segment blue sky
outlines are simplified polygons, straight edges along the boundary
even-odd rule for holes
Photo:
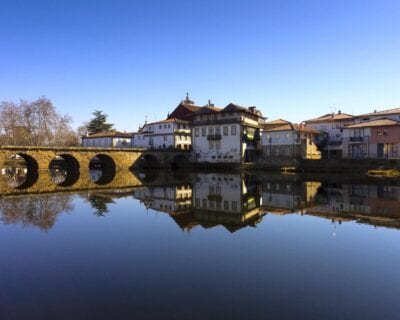
[[[119,130],[135,131],[147,114],[148,120],[161,120],[175,107],[188,91],[197,104],[205,104],[209,98],[218,106],[226,106],[229,102],[258,106],[269,119],[283,118],[297,122],[339,109],[349,113],[359,113],[400,106],[400,1],[323,1],[271,1],[234,0],[192,1],[145,0],[141,1],[37,0],[33,1],[2,0],[0,8],[0,100],[34,99],[43,95],[51,99],[61,113],[67,113],[73,117],[75,126],[90,118],[94,109],[104,110]]]

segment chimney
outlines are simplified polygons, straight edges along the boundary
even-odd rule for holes
[[[255,106],[250,106],[252,107],[248,107],[248,109],[251,113],[255,114],[256,108]]]
[[[375,108],[374,113],[377,113],[377,110]]]
[[[340,109],[338,112],[339,115],[342,113]]]

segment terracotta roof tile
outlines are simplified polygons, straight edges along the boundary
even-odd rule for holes
[[[317,118],[304,121],[306,123],[315,123],[324,122],[335,121],[346,120],[350,120],[354,118],[355,117],[349,114],[343,113],[332,114],[330,113],[328,114],[326,114]]]
[[[346,126],[345,129],[358,128],[369,127],[384,126],[388,126],[399,125],[400,123],[390,119],[384,118],[382,119],[374,120],[366,122],[359,123],[354,125]]]
[[[375,112],[363,114],[356,116],[359,117],[372,116],[387,115],[396,114],[400,114],[400,108],[391,108],[393,109],[389,109]]]
[[[92,138],[109,137],[119,137],[130,138],[132,137],[132,133],[128,133],[124,132],[124,133],[117,131],[111,131],[107,132],[101,132],[97,133],[87,136],[83,136],[83,138]]]

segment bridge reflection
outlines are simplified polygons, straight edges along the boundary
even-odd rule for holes
[[[247,227],[255,227],[268,215],[284,215],[291,214],[308,215],[328,219],[339,224],[348,221],[393,228],[400,228],[400,187],[398,183],[379,180],[367,180],[354,183],[338,178],[329,177],[314,179],[304,178],[295,175],[234,173],[191,173],[183,171],[150,171],[134,172],[117,172],[111,183],[104,185],[95,184],[88,173],[81,173],[78,181],[72,187],[62,187],[54,183],[54,179],[61,179],[48,173],[39,175],[37,183],[30,188],[1,193],[0,206],[3,222],[37,226],[44,230],[51,228],[60,212],[73,212],[72,199],[77,196],[89,204],[96,216],[103,216],[114,210],[118,210],[118,198],[124,197],[139,200],[146,209],[167,214],[183,231],[189,231],[195,228],[208,228],[222,227],[232,233]],[[92,171],[93,175],[102,175],[98,172]]]

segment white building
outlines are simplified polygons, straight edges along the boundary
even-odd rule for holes
[[[339,111],[338,113],[327,114],[317,118],[304,121],[305,125],[310,128],[327,133],[327,141],[324,147],[324,151],[326,152],[328,157],[341,157],[342,150],[343,132],[343,128],[354,123],[354,116]]]
[[[109,132],[102,132],[82,137],[82,147],[94,147],[115,148],[128,148],[132,146],[132,133],[123,133],[116,131]]]
[[[217,108],[210,104],[201,108],[193,114],[192,129],[192,144],[193,160],[197,162],[212,163],[234,163],[255,162],[258,152],[261,152],[260,135],[260,127],[264,120],[260,111],[256,110],[255,107],[244,108],[231,103],[223,109]]]
[[[261,137],[262,153],[264,160],[268,161],[269,158],[276,157],[294,159],[321,159],[321,153],[318,147],[319,143],[324,139],[326,133],[301,125],[296,124],[280,119],[274,121],[266,122],[264,126],[264,130]]]
[[[167,149],[190,150],[191,146],[191,131],[188,121],[173,118],[157,122],[145,124],[139,131],[133,134],[133,146],[138,148],[155,149]]]

